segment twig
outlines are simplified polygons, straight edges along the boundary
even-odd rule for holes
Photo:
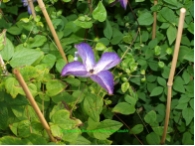
[[[163,135],[161,140],[161,144],[164,144],[165,142],[166,135],[169,121],[170,113],[171,104],[172,88],[174,75],[177,61],[180,45],[182,34],[183,29],[184,21],[186,10],[185,8],[181,8],[180,11],[180,15],[178,29],[176,41],[174,51],[172,62],[171,68],[168,81],[167,84],[168,90],[167,97],[167,101],[166,114],[164,128]]]
[[[51,132],[50,128],[48,124],[40,110],[29,89],[28,88],[28,87],[22,76],[19,71],[20,70],[14,69],[13,73],[14,73],[17,79],[24,91],[34,110],[38,116],[43,126],[47,132],[51,140],[51,141],[56,142],[56,140],[53,136]]]
[[[64,52],[61,44],[58,37],[56,32],[51,21],[51,20],[45,7],[45,5],[42,0],[37,0],[38,3],[40,8],[41,8],[43,14],[46,20],[49,27],[54,38],[56,44],[58,48],[61,55],[65,61],[67,64],[68,62],[68,61]]]
[[[156,16],[157,16],[156,12],[153,12],[153,21],[152,34],[152,39],[155,39],[156,33]],[[156,5],[158,1],[156,0],[154,0],[154,5]]]
[[[34,20],[36,18],[36,14],[34,8],[33,0],[28,0],[28,3],[30,7]]]

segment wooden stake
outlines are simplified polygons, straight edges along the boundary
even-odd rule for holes
[[[56,44],[59,50],[61,55],[65,61],[67,64],[68,62],[68,61],[64,52],[61,44],[58,37],[56,32],[51,21],[51,20],[45,7],[45,5],[42,0],[37,0],[38,3],[40,8],[41,8],[43,14],[45,18],[50,29]]]
[[[36,18],[36,14],[34,8],[33,0],[28,0],[28,3],[30,7],[34,20]]]
[[[156,33],[156,19],[157,15],[156,12],[153,12],[153,18],[154,22],[153,20],[152,34],[152,39],[155,39]],[[158,1],[156,0],[154,0],[154,5],[156,5]]]
[[[56,142],[56,140],[53,136],[51,132],[50,128],[48,124],[40,110],[29,89],[28,88],[28,87],[22,76],[19,71],[20,70],[14,69],[13,73],[15,74],[17,79],[24,91],[34,110],[38,116],[43,126],[47,132],[51,140],[51,141]]]
[[[173,80],[175,72],[176,65],[179,51],[180,45],[182,34],[184,22],[186,10],[185,8],[181,8],[180,11],[180,15],[178,29],[176,40],[174,51],[171,67],[171,68],[168,81],[167,84],[168,89],[167,100],[166,114],[164,128],[163,135],[161,140],[161,144],[164,144],[165,142],[166,136],[169,120],[170,114],[171,102],[172,90]]]

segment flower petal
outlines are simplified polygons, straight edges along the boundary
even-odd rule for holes
[[[122,7],[126,10],[126,5],[127,7],[128,0],[119,0],[120,3]]]
[[[93,51],[91,47],[86,43],[81,43],[74,46],[77,48],[79,56],[80,56],[83,62],[83,63],[85,66],[87,70],[88,71],[93,68],[93,67],[95,64],[94,52]]]
[[[96,82],[106,90],[109,94],[113,94],[114,85],[113,74],[112,76],[111,72],[107,71],[103,71],[101,72],[97,73],[99,74],[93,75],[92,74],[91,79]]]
[[[32,14],[32,12],[30,6],[28,4],[28,13],[31,14]]]
[[[81,62],[75,61],[70,63],[69,63],[65,65],[63,69],[62,68],[61,76],[72,75],[78,76],[85,77],[89,76],[87,71],[86,70],[84,66]]]
[[[117,65],[121,61],[119,57],[116,53],[111,52],[107,52],[103,54],[99,61],[95,66],[94,69],[95,72],[93,73],[97,73],[103,70],[107,70]]]

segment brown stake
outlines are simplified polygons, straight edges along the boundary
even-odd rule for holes
[[[45,5],[42,0],[37,0],[38,3],[40,8],[41,8],[43,14],[46,20],[49,27],[54,38],[56,44],[59,50],[61,55],[65,61],[67,64],[68,62],[68,61],[64,52],[61,44],[58,37],[56,32],[51,21],[51,20],[45,7]]]
[[[164,128],[163,135],[161,140],[161,144],[164,144],[165,142],[167,130],[169,121],[170,113],[171,104],[172,88],[174,75],[177,61],[180,45],[182,34],[183,29],[184,21],[186,10],[185,8],[181,8],[180,11],[180,15],[178,29],[176,41],[174,51],[171,67],[171,68],[168,81],[167,84],[168,90],[167,97],[167,101],[166,114]]]
[[[157,16],[156,12],[153,12],[153,18],[154,18],[152,30],[152,39],[155,39],[156,33],[156,16]],[[156,5],[158,1],[156,0],[154,0],[154,5]]]
[[[28,0],[28,3],[30,7],[34,20],[36,18],[36,14],[34,8],[33,0]]]
[[[39,118],[43,126],[47,132],[51,140],[51,141],[56,142],[56,140],[53,136],[51,132],[50,128],[48,124],[40,110],[29,89],[28,88],[28,87],[22,76],[19,71],[20,70],[14,69],[13,73],[14,73],[17,79],[24,91],[26,95],[32,106]]]

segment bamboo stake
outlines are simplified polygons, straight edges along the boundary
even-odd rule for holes
[[[168,89],[167,100],[166,114],[164,128],[163,135],[161,140],[161,144],[164,144],[165,142],[167,130],[169,121],[170,113],[171,104],[172,88],[174,75],[177,61],[180,45],[182,34],[184,22],[186,10],[185,8],[181,8],[180,11],[180,15],[178,29],[176,41],[174,51],[172,62],[171,68],[168,81],[167,84]]]
[[[34,8],[33,0],[28,0],[28,3],[30,7],[34,20],[36,18],[36,14]]]
[[[56,140],[53,136],[51,132],[50,128],[48,124],[40,110],[29,89],[28,88],[28,87],[22,76],[19,71],[20,70],[14,69],[13,73],[15,74],[18,81],[22,87],[26,95],[32,106],[39,118],[43,126],[47,132],[51,140],[51,141],[56,142]]]
[[[156,19],[157,15],[156,12],[153,12],[153,17],[154,21],[153,21],[152,34],[152,39],[155,39],[156,33]],[[154,5],[156,5],[158,1],[156,0],[154,0]]]
[[[61,55],[65,61],[67,64],[68,62],[68,61],[64,52],[61,44],[58,37],[56,32],[51,21],[51,20],[45,7],[45,5],[42,0],[37,0],[38,3],[40,8],[41,8],[43,14],[46,20],[49,27],[54,38],[56,44],[59,50]]]

